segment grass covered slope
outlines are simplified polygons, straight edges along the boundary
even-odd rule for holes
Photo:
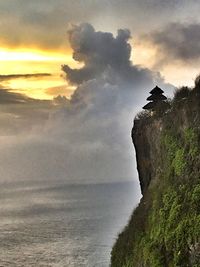
[[[151,116],[147,114],[140,116],[135,120],[133,131],[133,141],[135,146],[139,176],[143,197],[138,206],[133,213],[129,223],[124,230],[119,236],[112,250],[111,267],[200,267],[200,83],[197,79],[195,87],[191,90],[187,88],[183,88],[177,92],[171,104],[170,108],[167,112],[158,114]]]

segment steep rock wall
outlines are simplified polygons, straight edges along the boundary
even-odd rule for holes
[[[111,267],[200,267],[200,97],[199,88],[196,88],[185,97],[178,99],[174,99],[169,110],[162,114],[146,115],[135,120],[132,132],[132,137],[136,152],[137,166],[141,188],[143,196],[136,210],[134,211],[129,223],[120,235],[112,250]]]

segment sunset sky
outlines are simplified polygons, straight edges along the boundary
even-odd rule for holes
[[[140,246],[147,240],[147,245],[140,254],[152,249],[157,239],[151,240],[142,233],[139,237],[126,227],[124,233],[119,234],[132,217],[131,212],[137,207],[148,209],[154,198],[154,187],[166,188],[155,194],[156,203],[161,199],[164,204],[159,207],[161,211],[165,208],[165,198],[170,219],[168,224],[163,223],[164,217],[160,216],[160,225],[166,226],[166,247],[174,234],[180,241],[180,251],[178,241],[174,254],[163,246],[159,250],[167,255],[165,265],[174,257],[177,264],[190,254],[193,263],[198,245],[190,230],[181,238],[180,233],[198,217],[195,211],[196,199],[200,190],[192,182],[193,192],[186,191],[182,182],[180,187],[171,185],[169,176],[172,172],[174,178],[182,177],[182,173],[189,177],[186,166],[192,166],[196,152],[196,129],[189,128],[190,122],[182,117],[192,109],[183,109],[180,113],[175,111],[182,109],[187,102],[185,96],[194,86],[200,78],[200,0],[0,0],[0,202],[0,267],[38,267],[42,266],[73,267],[110,267],[110,258],[115,261],[115,250],[119,255],[115,265],[120,265],[119,257],[125,257],[125,248],[130,252],[129,245],[121,250],[126,241],[133,245],[131,235],[140,241]],[[174,216],[178,217],[182,208],[177,201],[179,190],[181,201],[184,192],[189,193],[184,203],[191,197],[194,218],[184,217],[172,232],[167,231]],[[164,101],[154,108],[149,110],[142,108],[149,103],[154,107],[150,93],[157,85],[164,93],[152,98]],[[170,143],[166,165],[167,175],[159,168],[152,168],[153,164],[164,161],[164,147]],[[136,150],[145,157],[141,161],[146,167],[138,173]],[[155,177],[141,203],[138,202],[142,195],[141,188],[143,182],[147,188],[155,173]],[[135,148],[133,141],[133,126],[137,124],[134,130],[138,131],[138,143],[141,149]],[[144,211],[144,220],[153,221],[158,210],[156,205],[149,218]],[[193,243],[184,250],[182,240],[187,234]],[[177,135],[173,135],[173,126],[178,120],[183,124]],[[160,259],[156,249],[152,262],[159,265]],[[125,266],[132,266],[133,260],[127,256]],[[151,154],[162,152],[158,161]],[[186,164],[185,155],[186,151],[192,163]],[[193,140],[182,148],[181,144],[190,138]],[[139,208],[134,214],[140,218],[134,225],[141,221]],[[171,122],[169,118],[176,113],[178,119]],[[191,97],[198,95],[198,85]],[[178,96],[174,106],[173,97],[175,92]],[[192,173],[197,171],[200,166],[194,166]],[[171,161],[171,146],[175,154]],[[164,180],[163,185],[158,182],[160,176]],[[173,198],[167,199],[171,189]],[[180,136],[184,137],[182,141],[176,140]],[[144,172],[145,178],[138,177]],[[159,131],[154,135],[154,127]],[[174,208],[169,210],[170,202]],[[177,93],[183,87],[187,87]],[[147,258],[145,264],[149,264]],[[146,200],[150,199],[149,205]]]
[[[200,71],[200,1],[190,0],[82,0],[0,0],[0,146],[0,172],[3,180],[28,179],[64,179],[76,181],[116,181],[137,179],[133,147],[131,141],[130,134],[134,116],[146,102],[149,91],[157,84],[165,91],[166,96],[171,97],[175,88],[184,85],[193,86],[196,77]]]
[[[115,0],[79,0],[75,1],[67,0],[37,0],[33,1],[29,0],[0,0],[0,61],[1,59],[0,71],[0,75],[47,73],[51,74],[51,76],[25,78],[21,76],[4,80],[1,78],[1,84],[17,92],[24,93],[33,98],[50,99],[60,94],[69,97],[75,89],[73,86],[67,83],[62,74],[61,69],[61,64],[68,64],[72,67],[80,67],[81,63],[73,60],[71,47],[67,38],[67,29],[70,24],[78,24],[84,22],[91,23],[96,30],[112,32],[115,36],[119,28],[128,28],[131,32],[131,38],[129,41],[133,47],[131,57],[132,62],[159,72],[167,82],[171,83],[177,87],[184,84],[191,85],[195,77],[199,72],[199,54],[200,48],[199,43],[200,31],[199,18],[198,14],[200,5],[199,1],[173,0],[168,1],[154,0],[145,1],[145,0],[136,1],[132,0],[121,1]],[[189,47],[191,40],[195,42]]]

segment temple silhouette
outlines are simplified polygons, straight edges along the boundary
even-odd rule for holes
[[[164,91],[160,88],[157,86],[151,90],[150,93],[151,95],[146,99],[149,101],[151,101],[144,106],[143,105],[143,109],[153,111],[155,111],[161,108],[165,109],[166,108],[168,107],[168,103],[166,102],[167,98],[164,94],[163,96]]]

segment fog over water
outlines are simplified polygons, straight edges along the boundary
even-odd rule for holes
[[[139,198],[138,187],[137,183],[129,182],[104,184],[72,185],[61,182],[29,182],[13,182],[1,185],[0,190],[0,196],[1,200],[0,211],[1,216],[0,225],[0,266],[9,267],[35,266],[80,267],[84,266],[91,267],[96,266],[105,267],[109,267],[110,254],[111,248],[119,232],[127,222],[133,208]]]

